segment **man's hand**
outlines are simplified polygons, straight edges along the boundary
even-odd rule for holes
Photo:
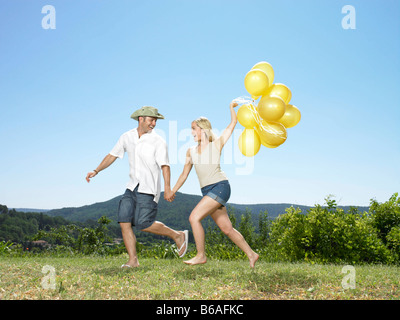
[[[172,202],[173,201],[175,197],[175,193],[172,192],[172,190],[168,189],[167,188],[164,192],[164,199],[168,201],[168,202]]]
[[[170,185],[170,166],[168,165],[164,165],[161,167],[164,179],[164,199],[168,201],[168,202],[172,202],[173,201],[175,197],[175,193],[172,192]]]
[[[98,174],[101,171],[105,169],[111,165],[117,158],[117,157],[110,154],[106,155],[100,164],[96,169],[91,172],[88,173],[86,177],[86,181],[89,183],[91,178],[92,178]]]
[[[86,181],[89,183],[91,178],[92,178],[98,174],[94,171],[90,172],[89,172],[86,177]]]

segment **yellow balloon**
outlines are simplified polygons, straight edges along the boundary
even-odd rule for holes
[[[263,144],[264,145],[271,148],[272,147],[276,147],[282,144],[286,141],[287,137],[287,133],[286,129],[281,123],[275,122],[268,122],[264,120],[263,120],[257,129],[257,131]]]
[[[268,148],[272,148],[270,149],[274,148],[277,148],[279,146],[275,146],[269,145],[267,144],[262,141],[261,140],[262,145],[263,145]]]
[[[277,96],[281,98],[282,98],[286,105],[287,104],[288,104],[290,100],[292,95],[290,90],[286,85],[279,83],[275,83],[277,84],[272,84],[266,91],[263,95],[264,96]]]
[[[299,110],[296,106],[289,104],[286,107],[286,109],[285,114],[277,121],[282,124],[287,128],[290,128],[296,126],[299,122],[301,118],[301,114]]]
[[[254,117],[253,113],[251,109],[251,105],[247,104],[243,104],[239,109],[237,113],[237,117],[239,122],[243,127],[248,128],[254,128],[257,124],[257,123]]]
[[[266,143],[262,140],[261,139],[260,137],[261,143],[262,145],[268,148],[277,148],[278,146],[277,144],[276,146],[270,145]]]
[[[285,101],[287,105],[289,103],[292,97],[292,94],[290,90],[289,91],[289,96],[287,100]]]
[[[247,129],[246,127],[240,136],[238,141],[239,149],[244,156],[251,157],[258,153],[260,149],[261,145],[260,137],[256,131],[257,130],[251,129]]]
[[[268,62],[262,61],[260,62],[259,62],[252,67],[252,69],[260,69],[264,71],[267,75],[269,79],[269,83],[272,84],[274,79],[274,71],[272,67]]]
[[[263,71],[259,69],[252,69],[246,74],[244,82],[246,90],[253,96],[259,96],[261,95],[268,89],[270,82],[266,73]]]
[[[280,97],[274,96],[263,96],[260,100],[258,104],[258,110],[259,114],[264,120],[269,121],[276,121],[280,119],[284,115],[286,108],[286,106],[284,102]]]

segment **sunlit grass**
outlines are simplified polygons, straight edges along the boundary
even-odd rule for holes
[[[110,257],[90,257],[92,256],[66,258],[38,257],[0,257],[0,299],[169,299],[232,299],[236,300],[245,299],[400,299],[400,266],[366,265],[355,266],[356,289],[342,289],[342,280],[345,275],[341,272],[344,265],[324,265],[301,263],[269,263],[259,260],[254,271],[250,268],[247,260],[222,261],[209,259],[208,264],[196,266],[187,266],[179,259],[158,259],[144,258],[140,259],[140,267],[133,269],[121,269],[120,267],[128,258],[124,255]],[[45,289],[41,286],[44,275],[41,270],[46,264],[55,267],[56,290]]]

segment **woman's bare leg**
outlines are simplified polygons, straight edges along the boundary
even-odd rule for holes
[[[241,233],[234,229],[227,213],[226,207],[222,207],[213,212],[211,216],[215,222],[224,234],[228,236],[231,240],[233,242],[246,254],[249,259],[249,261],[251,268],[254,268],[255,264],[259,257],[259,255],[253,251],[244,238]]]
[[[192,227],[192,231],[194,236],[197,251],[197,255],[193,258],[187,261],[184,261],[184,263],[192,265],[206,263],[207,259],[205,253],[205,235],[204,230],[201,223],[201,220],[218,209],[221,205],[215,200],[205,195],[193,210],[189,218],[189,221]]]

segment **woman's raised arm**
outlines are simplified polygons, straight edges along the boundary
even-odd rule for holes
[[[230,108],[231,120],[230,124],[227,127],[223,132],[221,136],[217,139],[217,145],[220,151],[221,151],[226,142],[228,141],[237,123],[237,117],[236,113],[234,109],[238,104],[233,100],[230,104]]]

